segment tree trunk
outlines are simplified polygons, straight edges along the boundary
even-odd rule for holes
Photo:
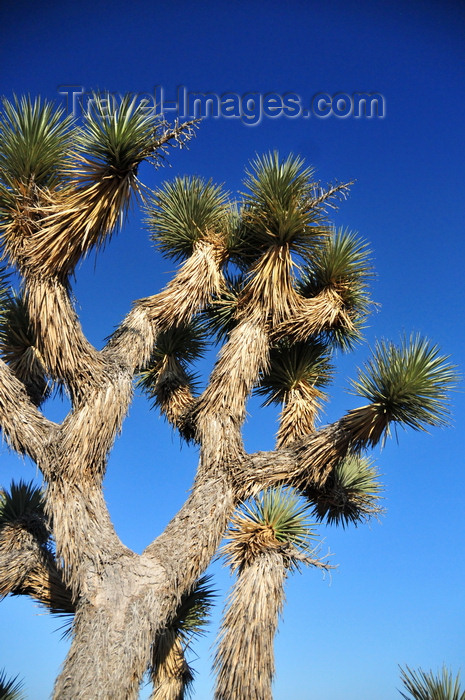
[[[184,700],[188,691],[188,686],[192,683],[194,676],[184,656],[183,644],[172,629],[167,629],[158,636],[154,650],[155,663],[151,673],[151,678],[153,686],[153,692],[150,700]]]
[[[214,664],[218,672],[215,700],[272,700],[271,686],[274,673],[274,639],[284,598],[284,584],[286,569],[282,556],[278,551],[269,550],[264,552],[240,572],[223,620],[218,649]]]
[[[166,619],[170,611],[176,608],[176,592],[171,586],[171,581],[163,578],[163,570],[145,557],[133,555],[119,565],[108,567],[100,587],[90,601],[85,601],[78,606],[73,631],[73,641],[62,672],[57,681],[53,697],[57,700],[115,700],[120,697],[129,700],[137,698],[142,677],[149,665],[151,656],[151,645],[155,635],[156,620]]]
[[[54,696],[55,700],[108,700],[136,698],[141,680],[151,661],[151,648],[157,634],[174,614],[182,596],[205,570],[217,550],[230,516],[237,502],[229,476],[202,459],[192,493],[185,504],[160,536],[139,556],[120,546],[106,551],[107,563],[100,559],[102,571],[90,575],[88,565],[86,580],[81,579],[81,590],[86,590],[86,597],[78,603],[71,649],[55,688]]]

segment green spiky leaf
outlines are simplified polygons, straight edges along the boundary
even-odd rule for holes
[[[226,560],[233,570],[241,570],[268,548],[275,549],[288,544],[297,554],[300,550],[305,553],[311,549],[310,542],[316,537],[308,520],[308,505],[300,500],[295,491],[289,488],[278,487],[263,491],[258,497],[242,505],[233,516],[227,535],[228,542],[223,549]],[[297,559],[287,550],[285,556],[288,567],[296,566]]]
[[[358,379],[352,381],[353,393],[368,399],[377,415],[388,423],[393,421],[418,430],[426,430],[425,426],[436,426],[447,425],[449,393],[459,379],[454,366],[448,362],[448,356],[441,355],[438,346],[430,344],[428,340],[417,335],[411,335],[409,339],[404,337],[400,346],[384,340],[377,343],[372,357],[358,373]]]
[[[9,301],[11,294],[10,278],[10,274],[6,265],[0,265],[0,313],[2,313],[6,305]]]
[[[6,674],[5,670],[0,670],[0,700],[25,700],[24,685],[23,680],[18,680],[18,676],[9,679]]]
[[[314,296],[327,286],[341,285],[347,288],[348,299],[360,286],[365,288],[369,279],[374,275],[371,260],[371,254],[366,243],[355,234],[345,229],[332,230],[331,234],[315,249],[303,280],[300,286],[300,290],[303,295],[309,297]]]
[[[267,397],[266,404],[279,404],[285,402],[289,392],[301,384],[305,384],[310,387],[321,388],[326,387],[332,380],[334,369],[329,359],[327,347],[320,343],[314,342],[303,342],[291,344],[284,342],[277,346],[272,348],[270,352],[270,360],[268,372],[263,375],[256,390],[257,394]]]
[[[312,514],[319,522],[324,521],[329,524],[345,527],[350,524],[357,524],[366,520],[371,517],[380,513],[380,509],[377,504],[379,500],[382,487],[378,480],[378,473],[371,460],[355,454],[348,456],[337,464],[328,478],[323,488],[317,490],[310,488],[304,493],[314,505]]]
[[[40,519],[44,519],[44,503],[43,492],[31,482],[27,484],[21,480],[18,483],[12,482],[9,491],[4,490],[0,492],[0,528],[6,525],[19,521],[33,517]]]
[[[162,332],[158,335],[153,357],[155,361],[163,357],[168,356],[176,358],[180,363],[185,364],[190,363],[202,357],[205,351],[207,344],[206,334],[203,326],[198,320],[194,320],[190,324],[170,328]]]
[[[205,628],[209,620],[210,613],[216,594],[215,590],[210,585],[212,576],[206,575],[198,579],[197,583],[191,591],[183,595],[175,616],[171,624],[185,644],[193,637],[197,637],[205,633]]]
[[[39,187],[53,187],[61,182],[70,153],[72,134],[72,117],[64,117],[64,109],[54,109],[53,104],[47,101],[42,101],[40,97],[33,100],[29,97],[14,98],[12,102],[6,99],[2,99],[3,113],[0,122],[0,179],[9,187],[14,187],[19,183],[27,184],[32,182]]]
[[[337,186],[324,191],[313,181],[314,172],[312,168],[306,168],[302,159],[291,154],[285,159],[281,159],[276,151],[256,158],[252,163],[244,183],[248,191],[245,194],[242,216],[242,229],[240,235],[243,241],[241,254],[254,257],[262,250],[274,245],[290,245],[293,250],[301,255],[306,256],[313,250],[315,244],[327,231],[326,205],[332,197],[345,194],[346,185]]]
[[[214,299],[204,312],[204,324],[208,333],[216,336],[217,342],[222,342],[226,340],[237,323],[236,314],[238,307],[238,300],[244,288],[246,281],[244,275],[238,275],[234,276],[225,274],[225,290],[218,298]]]
[[[308,546],[309,539],[315,536],[309,524],[306,504],[300,502],[296,493],[292,489],[279,487],[264,491],[253,503],[245,506],[244,513],[248,513],[250,517],[272,529],[275,537],[279,542],[288,542],[303,549]]]
[[[460,685],[460,673],[454,678],[451,671],[443,667],[441,673],[434,674],[432,671],[426,672],[420,669],[416,671],[407,667],[401,669],[401,679],[403,683],[405,692],[399,691],[402,696],[406,700],[465,700],[465,691],[462,691]]]
[[[302,273],[302,277],[297,286],[300,293],[307,298],[315,297],[325,289],[331,288],[337,291],[351,320],[351,325],[344,324],[331,329],[325,333],[329,341],[344,349],[351,349],[356,341],[360,340],[364,323],[373,306],[369,291],[369,282],[373,275],[371,254],[366,243],[355,234],[347,230],[339,229],[332,232],[314,251],[311,258]]]
[[[195,242],[207,238],[215,238],[226,241],[227,236],[229,215],[228,208],[228,196],[221,187],[196,176],[177,177],[173,182],[167,182],[156,194],[149,209],[148,224],[152,239],[164,254],[175,259],[183,259],[191,255]]]
[[[142,160],[156,156],[156,148],[160,133],[160,119],[153,110],[147,110],[142,102],[138,101],[137,96],[126,95],[118,100],[107,93],[93,95],[84,117],[84,127],[80,132],[77,142],[90,174],[93,170],[97,171],[106,170],[123,175],[130,171],[134,171]]]
[[[173,327],[159,334],[149,365],[139,373],[137,384],[153,401],[153,406],[159,408],[171,422],[178,426],[177,421],[189,406],[193,395],[198,389],[197,376],[193,373],[188,371],[188,364],[201,357],[206,347],[205,330],[202,324],[197,320],[185,326],[179,327]],[[192,437],[190,430],[186,428],[182,433],[184,438],[188,440]]]
[[[173,327],[159,333],[155,347],[149,364],[144,370],[140,372],[137,384],[145,391],[151,395],[160,373],[169,359],[174,360],[184,371],[187,365],[202,357],[207,345],[206,333],[203,325],[200,321],[194,320],[188,325]],[[190,377],[194,382],[194,375],[185,375]]]
[[[14,373],[23,383],[32,401],[39,407],[50,394],[52,386],[49,380],[42,360],[36,346],[35,337],[30,321],[27,305],[23,297],[11,291],[2,301],[1,286],[0,288],[0,352],[3,359],[7,362]]]
[[[17,349],[19,353],[26,348],[34,344],[27,307],[23,298],[13,293],[9,294],[7,293],[4,298],[0,300],[1,305],[0,314],[0,345],[3,355],[16,354],[13,350]]]

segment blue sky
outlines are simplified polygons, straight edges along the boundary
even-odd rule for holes
[[[199,174],[224,184],[232,192],[240,191],[244,166],[256,154],[273,149],[301,154],[323,182],[356,180],[349,198],[334,215],[335,223],[357,231],[371,244],[377,273],[372,292],[380,308],[369,320],[365,344],[338,360],[338,373],[324,421],[333,421],[359,401],[347,393],[347,379],[367,357],[376,337],[398,338],[402,332],[417,331],[434,339],[463,371],[464,243],[463,165],[465,161],[464,118],[465,8],[453,2],[298,1],[165,3],[139,1],[20,2],[0,6],[0,94],[32,93],[65,103],[59,85],[149,94],[160,84],[173,99],[180,84],[190,92],[298,94],[306,107],[317,94],[376,92],[385,97],[385,118],[299,117],[265,118],[253,127],[233,118],[205,118],[188,150],[171,153],[168,168],[142,172],[151,187],[178,174]],[[452,396],[453,426],[427,435],[402,432],[374,454],[384,479],[386,513],[381,522],[350,529],[319,528],[339,567],[326,579],[311,569],[289,579],[284,617],[277,640],[275,700],[390,700],[400,696],[397,663],[426,668],[465,667],[464,469],[463,462],[464,399],[460,390]],[[127,545],[140,552],[182,504],[196,468],[196,451],[184,446],[141,396],[135,402],[112,455],[105,484],[107,499],[119,533]],[[74,290],[85,331],[98,348],[126,313],[133,299],[157,292],[174,267],[152,248],[136,211],[105,252],[85,261],[77,271]],[[28,600],[6,599],[0,606],[0,629],[11,632],[0,641],[0,667],[24,677],[30,699],[47,699],[67,648],[54,621]],[[259,411],[259,402],[251,401],[245,433],[248,450],[273,447],[276,413]],[[195,649],[198,674],[195,698],[211,698],[210,650],[221,605],[220,597],[211,632]],[[17,459],[1,446],[1,482],[38,477],[34,466]],[[231,583],[228,574],[215,563],[216,586],[223,594]],[[57,420],[67,408],[52,403],[45,411]]]

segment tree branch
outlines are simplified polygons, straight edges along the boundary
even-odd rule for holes
[[[54,613],[73,613],[75,609],[70,589],[64,584],[62,576],[50,551],[39,543],[32,532],[19,524],[4,526],[0,531],[0,596],[13,595],[27,595],[37,600]]]
[[[223,288],[224,280],[220,269],[223,258],[223,249],[213,242],[199,241],[194,247],[194,251],[175,276],[159,294],[136,301],[133,308],[113,335],[101,354],[105,357],[110,357],[133,373],[136,369],[144,367],[149,361],[158,332],[174,326],[180,326],[188,323],[194,315],[203,309],[209,302],[214,294],[218,294]]]
[[[238,468],[234,475],[241,499],[256,495],[260,490],[274,486],[281,483],[303,489],[309,484],[316,485],[323,485],[334,466],[349,452],[352,444],[352,434],[346,429],[344,418],[293,443],[288,447],[272,451],[250,454]]]
[[[45,418],[32,402],[27,394],[23,384],[16,378],[4,361],[0,359],[0,424],[8,442],[14,450],[21,454],[27,454],[40,468],[47,451],[47,445],[58,429],[57,425]]]
[[[25,274],[25,298],[31,323],[34,331],[35,341],[44,365],[52,378],[65,383],[70,392],[73,404],[79,404],[86,396],[90,388],[100,384],[104,365],[99,353],[89,342],[85,336],[71,300],[68,287],[56,277],[36,276]]]

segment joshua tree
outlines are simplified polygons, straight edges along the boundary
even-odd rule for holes
[[[181,144],[193,133],[191,122],[170,128],[127,97],[117,105],[97,96],[79,127],[48,103],[26,99],[4,102],[0,128],[0,220],[3,254],[22,280],[18,293],[3,293],[0,375],[0,426],[12,449],[36,462],[44,480],[44,514],[40,527],[20,517],[18,526],[8,527],[0,549],[1,593],[32,594],[51,609],[74,611],[71,647],[53,694],[62,700],[136,698],[143,675],[152,666],[157,679],[157,653],[185,595],[191,591],[217,551],[234,510],[248,498],[276,485],[293,486],[305,497],[319,518],[346,521],[376,513],[377,486],[373,488],[374,470],[359,456],[386,436],[392,423],[423,429],[446,422],[446,397],[455,373],[436,347],[419,338],[404,339],[399,348],[383,340],[352,386],[367,401],[332,424],[315,430],[313,417],[328,370],[321,366],[322,381],[302,377],[297,393],[290,383],[276,450],[247,454],[241,435],[248,397],[282,357],[309,352],[306,343],[349,348],[357,340],[370,305],[367,286],[371,269],[365,248],[352,234],[332,231],[327,210],[348,192],[347,183],[321,188],[299,158],[270,155],[254,160],[245,181],[246,194],[236,203],[221,188],[197,178],[179,178],[150,195],[137,177],[141,161],[159,164],[169,144]],[[192,491],[180,511],[139,556],[117,538],[101,491],[108,455],[131,402],[134,378],[139,375],[161,411],[184,439],[197,443],[200,456]],[[159,250],[181,262],[178,271],[162,291],[136,301],[102,350],[97,352],[84,335],[71,297],[71,277],[78,263],[90,250],[103,248],[120,227],[130,204],[139,198],[148,209],[148,224]],[[224,342],[206,388],[196,394],[190,364],[204,343],[199,322],[206,334],[216,328]],[[53,387],[68,393],[72,409],[60,425],[48,420],[39,408]],[[48,570],[50,586],[35,586],[30,572]],[[44,527],[53,533],[53,549],[44,543]],[[7,578],[13,549],[15,580]]]

